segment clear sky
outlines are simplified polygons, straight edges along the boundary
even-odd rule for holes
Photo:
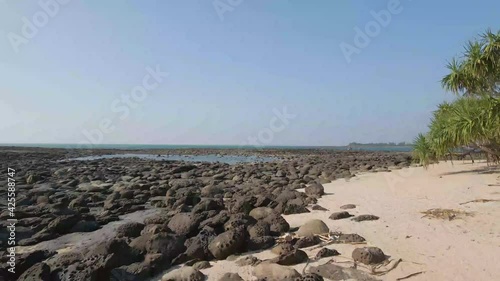
[[[174,144],[241,144],[253,138],[266,145],[343,145],[352,141],[363,142],[411,141],[417,133],[426,130],[431,113],[438,103],[454,97],[441,89],[439,81],[446,72],[445,62],[462,51],[463,44],[489,27],[496,31],[500,26],[500,1],[461,1],[401,0],[397,13],[387,7],[392,0],[340,1],[284,1],[218,0],[136,1],[60,0],[63,4],[47,0],[48,8],[36,1],[0,0],[0,143],[78,143],[87,140],[104,143]],[[392,13],[389,21],[373,26],[369,44],[355,44],[356,27],[362,30],[374,19],[373,13],[383,10]],[[342,42],[358,48],[348,61],[340,46]],[[284,121],[275,116],[286,107],[287,114],[295,116]],[[148,72],[147,67],[161,71],[158,83]],[[129,99],[144,89],[144,79],[150,89],[138,99]]]

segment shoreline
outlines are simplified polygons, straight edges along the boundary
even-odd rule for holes
[[[430,187],[441,181],[446,186],[467,182],[477,184],[478,175],[467,173],[450,174],[436,178],[436,173],[455,172],[486,166],[482,162],[467,166],[466,162],[458,161],[437,164],[425,170],[421,167],[413,167],[409,153],[389,152],[312,150],[279,151],[280,161],[230,164],[222,163],[153,160],[136,158],[119,158],[84,161],[56,161],[75,154],[74,150],[40,149],[12,150],[0,148],[2,167],[17,167],[17,211],[20,215],[18,232],[21,259],[28,259],[35,249],[46,249],[47,256],[39,256],[37,262],[49,264],[51,274],[72,274],[84,279],[101,271],[92,259],[75,259],[73,254],[82,255],[82,247],[112,243],[126,243],[130,249],[166,235],[177,235],[180,245],[184,239],[202,239],[203,225],[211,226],[213,237],[235,230],[229,221],[234,219],[237,225],[245,225],[247,233],[258,222],[271,225],[281,223],[248,219],[249,208],[266,207],[285,220],[292,229],[300,226],[309,218],[323,219],[332,232],[355,233],[364,237],[370,246],[376,246],[392,257],[401,257],[404,261],[383,280],[393,280],[413,269],[422,268],[407,265],[406,260],[423,264],[422,260],[412,256],[412,249],[403,247],[394,248],[395,244],[412,241],[426,227],[415,222],[423,209],[409,211],[408,207],[421,202],[425,197],[441,195]],[[142,259],[122,261],[105,271],[117,270],[123,274],[141,274],[142,278],[177,268],[168,266],[182,251],[171,257],[167,254],[166,260],[160,265],[152,265],[148,259],[165,251],[149,247],[146,252],[140,250]],[[233,260],[216,261],[210,253],[203,256],[214,266],[200,271],[208,275],[208,280],[217,280],[222,274],[232,271],[241,273]],[[379,216],[381,220],[357,223],[349,219],[333,221],[328,219],[331,213],[341,211],[339,207],[346,204],[357,204],[357,208],[349,210],[353,215],[370,214]],[[252,252],[261,259],[275,258],[268,250],[259,250],[269,248],[269,244],[254,244],[254,249],[244,247],[246,253]],[[354,245],[330,245],[343,255],[335,260],[344,258],[347,263]],[[313,184],[323,184],[325,195],[318,199],[314,194],[303,189]],[[125,241],[119,242],[114,237],[115,233],[121,233],[129,228],[136,229]],[[259,238],[275,240],[289,230],[263,234]],[[60,264],[71,265],[69,272],[60,273]],[[455,204],[437,197],[443,208]],[[246,267],[245,280],[251,280],[252,267]],[[96,246],[97,255],[104,259],[113,252],[100,252]],[[186,216],[191,218],[181,224],[171,223],[177,219]],[[304,249],[309,257],[313,257],[319,249]],[[272,156],[275,151],[261,150],[259,156]],[[313,204],[325,207],[328,211],[311,210]],[[294,267],[301,273],[306,264],[300,263]],[[446,192],[455,196],[458,190],[448,187]],[[83,234],[92,238],[78,243]],[[120,219],[128,216],[136,217],[126,222]],[[153,214],[145,222],[144,212]],[[321,261],[309,263],[309,267],[319,265]],[[498,237],[487,237],[491,240],[496,244]],[[80,267],[87,268],[85,272],[75,270]],[[96,155],[107,151],[91,151]],[[496,224],[493,233],[500,232]],[[86,157],[88,151],[79,151]],[[495,202],[483,204],[496,206]],[[120,149],[112,152],[123,153]],[[427,208],[438,207],[423,205]]]

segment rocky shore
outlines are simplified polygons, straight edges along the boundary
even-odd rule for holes
[[[0,152],[0,164],[3,172],[9,167],[16,170],[16,239],[18,250],[15,275],[7,272],[6,253],[8,234],[6,220],[9,216],[5,199],[0,203],[1,211],[0,248],[1,256],[0,275],[19,280],[147,280],[174,266],[184,264],[196,266],[181,268],[162,280],[206,280],[198,268],[209,260],[223,260],[235,254],[266,249],[274,246],[283,234],[293,231],[282,215],[306,213],[321,206],[315,205],[324,192],[323,185],[339,178],[350,178],[362,173],[388,171],[407,167],[412,163],[409,153],[370,152],[321,150],[216,150],[200,149],[178,150],[77,150],[7,147],[1,147]],[[60,161],[83,156],[122,153],[176,154],[183,155],[204,155],[208,154],[276,157],[277,161],[262,163],[244,163],[236,164],[147,160],[136,158],[123,158],[82,161]],[[297,241],[273,263],[283,265],[305,262],[309,257],[295,247],[297,243],[310,246],[322,242],[314,238],[307,238],[312,241]],[[316,274],[294,274],[290,280],[323,280]],[[99,233],[85,243],[76,244],[75,237],[84,237],[93,233]],[[243,280],[234,275],[228,274],[223,280]],[[1,175],[2,186],[6,186],[6,175]],[[6,189],[1,189],[0,198],[6,198]],[[133,221],[125,218],[139,213]],[[377,255],[367,252],[370,257]]]

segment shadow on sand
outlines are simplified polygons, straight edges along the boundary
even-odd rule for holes
[[[451,172],[441,174],[441,176],[449,175],[466,174],[500,174],[500,165],[494,165],[490,166],[485,166],[476,168],[471,170],[467,169]],[[472,165],[474,164],[469,164]]]

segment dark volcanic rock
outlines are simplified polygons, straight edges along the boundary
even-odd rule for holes
[[[322,149],[288,150],[191,149],[159,150],[153,154],[205,155],[210,154],[249,156],[270,156],[280,158],[280,161],[267,163],[241,163],[235,164],[175,161],[158,161],[150,159],[128,158],[100,159],[85,161],[58,161],[84,156],[129,153],[152,153],[151,150],[125,150],[81,149],[75,150],[36,148],[0,147],[0,162],[3,167],[17,167],[15,176],[19,193],[16,206],[16,237],[19,245],[32,245],[42,241],[50,240],[71,232],[90,232],[111,222],[119,220],[120,216],[146,208],[149,204],[163,208],[159,215],[144,221],[144,226],[138,223],[127,224],[118,229],[118,236],[130,241],[131,250],[119,243],[100,254],[92,256],[58,255],[47,259],[43,258],[21,271],[44,262],[52,269],[51,277],[66,280],[92,280],[101,276],[124,280],[148,277],[162,268],[170,266],[170,260],[180,261],[193,258],[214,259],[209,247],[213,239],[224,232],[242,232],[242,245],[237,244],[238,251],[265,249],[275,243],[273,236],[277,236],[289,231],[291,227],[281,215],[308,212],[308,205],[314,210],[324,210],[314,205],[325,190],[320,185],[336,178],[351,177],[359,172],[380,171],[408,166],[412,160],[409,153],[393,153],[326,150]],[[170,249],[163,236],[172,237],[183,249],[173,251],[179,255],[157,253],[161,248]],[[365,241],[361,236],[339,235],[339,241],[352,242]],[[0,251],[5,250],[7,233],[4,228],[0,230]],[[294,241],[296,246],[309,245],[307,238],[300,241]],[[0,219],[9,218],[5,210],[0,213]],[[21,269],[23,262],[19,256],[17,267]],[[45,269],[41,266],[37,270],[41,270],[41,279]],[[305,189],[304,194],[297,189]]]
[[[141,261],[142,257],[139,253],[127,245],[125,241],[120,239],[112,239],[99,243],[85,255],[84,259],[72,264],[67,267],[53,269],[53,274],[58,276],[59,280],[109,280],[111,277],[111,269]]]
[[[319,205],[314,205],[310,208],[313,210],[326,211],[327,211],[329,210]]]
[[[356,205],[352,204],[347,204],[342,206],[341,205],[340,209],[352,209],[356,208]]]
[[[175,233],[179,235],[184,235],[191,236],[196,235],[196,231],[200,223],[203,219],[202,215],[190,213],[180,213],[173,216],[168,223],[168,227]]]
[[[191,260],[195,259],[202,260],[208,260],[213,258],[213,256],[209,249],[209,245],[212,241],[217,235],[213,229],[207,227],[202,229],[198,235],[185,241],[185,245],[187,248],[185,252],[177,257],[173,262],[175,264],[179,264]]]
[[[191,212],[196,213],[202,213],[202,212],[214,210],[215,211],[220,211],[224,209],[224,204],[221,198],[216,200],[214,199],[210,199],[204,198],[206,199],[202,199],[199,203],[198,202]]]
[[[261,221],[256,224],[250,227],[248,231],[251,238],[252,237],[253,238],[265,236],[269,236],[270,234],[270,227],[269,223],[262,221]]]
[[[69,233],[70,229],[79,222],[81,218],[79,214],[73,214],[75,215],[60,216],[56,218],[51,222],[48,224],[47,231],[55,233],[62,234]]]
[[[119,226],[117,229],[117,237],[132,237],[130,238],[138,237],[141,233],[141,232],[145,227],[145,225],[141,223],[135,222],[130,222]]]
[[[253,237],[249,238],[246,245],[247,245],[247,250],[249,251],[253,251],[262,250],[270,248],[275,245],[275,238],[271,236],[262,236],[260,237]]]
[[[290,226],[288,223],[282,216],[274,214],[269,216],[265,218],[265,222],[269,223],[271,235],[276,236],[278,236],[290,230]]]
[[[308,236],[300,238],[295,244],[294,246],[297,248],[304,248],[313,246],[318,244],[322,241],[316,236],[311,236]]]
[[[47,264],[43,263],[38,263],[27,270],[16,280],[21,281],[52,281],[50,268]]]
[[[146,251],[149,254],[162,254],[163,259],[168,263],[173,259],[185,251],[186,247],[184,246],[185,238],[182,236],[178,236],[171,234],[163,233],[159,233],[151,236],[147,241],[145,245]]]
[[[272,215],[277,215],[273,209],[268,207],[259,207],[252,209],[249,214],[251,216],[255,219],[258,220],[266,219],[268,217]]]
[[[331,214],[329,218],[333,220],[338,220],[351,217],[354,215],[352,215],[346,211],[341,211],[343,212],[336,212]]]
[[[360,262],[367,265],[372,264],[377,264],[382,262],[386,260],[386,256],[385,255],[381,249],[376,247],[365,247],[361,248],[357,248],[353,251],[352,256],[353,260],[356,262]]]
[[[368,221],[377,220],[380,218],[377,216],[367,214],[364,214],[366,215],[360,215],[352,219],[352,220],[357,222]]]
[[[318,198],[324,195],[324,187],[319,183],[313,183],[305,188],[305,193],[306,195],[311,197]]]
[[[230,230],[225,232],[219,235],[214,239],[210,243],[208,247],[213,256],[217,259],[222,260],[233,254],[239,253],[243,250],[245,242],[245,230],[242,228],[238,228],[240,229]]]
[[[323,248],[319,251],[318,251],[315,258],[317,259],[334,256],[340,255],[340,254],[337,250],[333,249],[325,248]]]
[[[18,254],[16,256],[16,261],[15,265],[16,269],[16,273],[13,274],[9,272],[7,272],[7,268],[4,268],[4,266],[7,266],[8,257],[5,253],[0,259],[1,263],[0,268],[0,273],[4,273],[14,277],[15,278],[20,276],[24,272],[36,264],[40,264],[43,261],[56,254],[56,252],[49,251],[45,250],[37,250],[28,253]]]
[[[236,198],[233,198],[234,202],[229,206],[229,209],[231,213],[240,213],[249,214],[251,210],[255,208],[255,204],[257,200],[256,197],[252,196],[240,196]]]
[[[327,263],[316,267],[311,267],[309,271],[313,273],[317,274],[329,280],[341,281],[344,280],[354,280],[371,281],[375,281],[379,280],[366,273],[358,269],[342,267],[331,263]]]
[[[110,281],[141,281],[146,279],[150,277],[154,271],[150,267],[148,264],[141,262],[136,262],[138,263],[133,263],[129,265],[120,266],[111,270],[111,274]]]
[[[96,230],[100,228],[100,225],[95,221],[82,220],[78,222],[71,228],[70,232],[91,232]]]
[[[287,252],[286,252],[275,258],[270,260],[270,262],[276,263],[282,265],[293,265],[301,263],[308,261],[308,257],[306,253],[302,250],[294,249],[293,251]]]
[[[363,237],[357,234],[353,233],[354,234],[340,234],[339,236],[339,240],[345,243],[361,243],[367,241]]]

